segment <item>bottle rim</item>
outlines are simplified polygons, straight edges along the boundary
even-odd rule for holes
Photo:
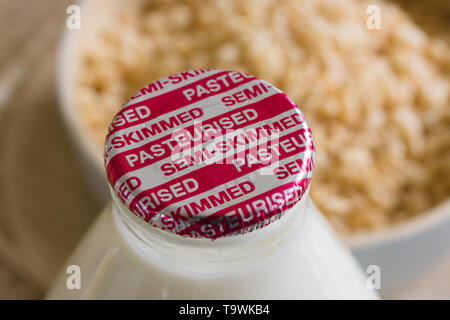
[[[179,235],[165,231],[153,226],[149,225],[144,221],[136,216],[132,211],[119,200],[113,189],[109,185],[109,191],[112,197],[112,202],[117,211],[126,223],[133,228],[139,229],[141,233],[147,237],[149,241],[157,240],[166,242],[181,247],[208,248],[215,248],[241,246],[244,244],[251,244],[266,240],[276,234],[281,234],[289,229],[304,213],[306,207],[311,200],[309,196],[310,189],[309,185],[303,196],[292,208],[285,211],[276,221],[269,223],[263,228],[258,228],[242,234],[226,236],[215,239],[200,237],[180,237]]]
[[[283,217],[263,228],[257,229],[245,234],[215,239],[183,237],[163,231],[155,227],[150,227],[143,221],[137,217],[124,205],[117,198],[112,190],[113,198],[112,210],[120,230],[126,241],[146,258],[163,267],[178,271],[195,273],[210,274],[229,272],[253,265],[274,253],[285,244],[298,232],[302,232],[301,227],[306,224],[305,220],[310,213],[307,208],[311,203],[308,195],[309,187],[304,197],[285,213]]]

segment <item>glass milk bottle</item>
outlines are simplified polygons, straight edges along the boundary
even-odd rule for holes
[[[315,157],[315,149],[310,129],[299,108],[282,92],[263,80],[239,72],[205,69],[177,73],[153,82],[138,92],[121,108],[112,121],[106,139],[104,159],[113,202],[106,207],[65,265],[48,294],[49,299],[221,299],[375,299],[378,293],[367,288],[365,277],[347,249],[340,244],[331,228],[308,197]]]

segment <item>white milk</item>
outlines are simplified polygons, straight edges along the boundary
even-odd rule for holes
[[[377,299],[377,293],[367,287],[365,278],[359,267],[347,249],[340,244],[331,228],[306,195],[302,200],[279,220],[266,227],[244,235],[218,239],[212,242],[207,239],[187,239],[165,233],[156,229],[149,233],[141,221],[123,212],[124,208],[117,202],[107,206],[69,260],[48,294],[48,299]],[[67,288],[66,282],[70,275],[65,272],[68,265],[78,265],[81,270],[81,290]]]
[[[112,121],[106,140],[104,159],[113,202],[101,215],[68,263],[70,275],[62,272],[49,294],[49,298],[154,299],[361,299],[376,298],[377,294],[367,288],[364,277],[349,252],[339,244],[330,227],[309,200],[309,187],[315,162],[315,147],[308,123],[295,103],[271,84],[250,75],[231,71],[204,69],[178,73],[158,80],[141,89],[118,112]]]

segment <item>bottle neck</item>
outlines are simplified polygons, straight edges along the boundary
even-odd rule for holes
[[[248,264],[250,261],[254,263],[274,252],[287,241],[294,232],[298,232],[307,216],[311,205],[309,197],[309,186],[301,200],[283,214],[281,218],[264,227],[245,234],[219,238],[214,240],[203,238],[187,238],[161,230],[150,225],[137,217],[126,207],[120,201],[112,191],[113,203],[113,213],[124,236],[135,249],[148,258],[155,262],[163,264],[165,268],[171,268],[181,271],[201,273],[212,273],[229,271],[235,267]]]

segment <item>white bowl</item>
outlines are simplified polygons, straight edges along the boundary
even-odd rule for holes
[[[400,288],[423,273],[447,253],[450,252],[450,199],[447,200],[431,210],[409,220],[379,231],[366,232],[356,235],[343,237],[343,241],[349,246],[364,269],[371,265],[378,265],[381,269],[381,288],[384,293]]]
[[[354,236],[342,236],[343,240],[352,250],[356,257],[364,268],[370,265],[378,265],[381,269],[381,288],[384,293],[402,286],[419,275],[439,259],[445,253],[450,251],[450,199],[437,207],[412,219],[394,226],[378,231],[362,233]],[[77,69],[81,41],[93,41],[98,24],[106,23],[109,11],[117,5],[102,5],[103,1],[89,1],[81,3],[83,17],[81,30],[66,30],[61,42],[58,63],[58,85],[61,111],[64,121],[73,141],[81,162],[94,190],[100,199],[106,203],[109,198],[102,158],[94,141],[90,136],[85,124],[81,120],[79,109],[75,104],[75,73]]]

